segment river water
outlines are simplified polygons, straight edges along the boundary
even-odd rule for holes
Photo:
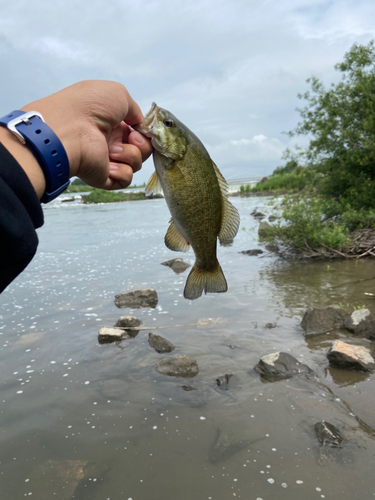
[[[0,297],[0,500],[16,500],[30,496],[39,500],[228,500],[232,498],[251,500],[346,500],[375,498],[374,460],[375,448],[374,375],[329,369],[326,354],[334,337],[370,347],[369,341],[348,338],[339,332],[306,340],[299,325],[306,308],[338,304],[369,307],[375,315],[375,302],[363,293],[373,291],[373,281],[357,281],[375,275],[373,260],[289,263],[267,253],[255,258],[238,252],[258,247],[257,223],[250,214],[254,208],[271,213],[267,198],[230,198],[241,213],[241,229],[232,246],[219,248],[218,255],[230,288],[226,294],[208,295],[190,303],[181,296],[188,271],[179,275],[160,263],[178,256],[192,264],[194,255],[173,253],[164,246],[163,239],[170,217],[164,199],[101,205],[82,205],[78,202],[52,204],[45,209],[45,225],[39,230],[40,244],[37,257]],[[146,327],[186,325],[152,331],[170,340],[177,347],[172,355],[188,355],[196,358],[200,371],[194,379],[171,378],[157,373],[156,366],[165,355],[158,354],[148,345],[148,330],[141,330],[137,337],[115,344],[99,345],[97,337],[100,326],[113,326],[119,317],[128,314],[139,317]],[[261,356],[282,350],[288,352],[315,370],[321,385],[299,380],[264,383],[252,369]],[[116,293],[147,287],[156,289],[160,301],[155,309],[119,309],[113,304]],[[324,418],[339,428],[345,438],[342,449],[322,453],[314,432],[314,424]],[[231,373],[228,392],[217,387],[216,378]],[[193,326],[204,318],[208,324]],[[189,392],[182,385],[193,387]]]

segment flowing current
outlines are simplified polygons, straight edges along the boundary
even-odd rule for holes
[[[170,217],[164,199],[97,205],[56,202],[45,209],[45,225],[38,231],[41,245],[33,262],[0,297],[0,500],[17,500],[30,497],[39,500],[228,500],[232,498],[248,500],[368,500],[375,497],[374,462],[375,448],[374,375],[329,368],[326,354],[334,338],[372,348],[371,342],[336,333],[306,339],[299,324],[306,308],[334,305],[367,306],[375,315],[375,301],[364,292],[373,292],[375,280],[359,281],[375,275],[374,261],[286,262],[266,252],[257,257],[238,253],[253,248],[262,248],[257,239],[258,223],[250,214],[255,207],[269,215],[272,211],[266,198],[230,198],[241,214],[240,231],[232,246],[218,248],[218,257],[230,287],[226,294],[208,295],[190,303],[181,296],[188,271],[178,275],[161,263],[179,256],[192,265],[194,253],[180,254],[169,251],[163,241]],[[252,370],[262,356],[279,351],[288,352],[316,372],[318,383],[296,378],[267,384]],[[146,327],[174,326],[166,329],[141,330],[135,338],[100,346],[97,337],[100,326],[113,326],[122,315],[136,315]],[[190,380],[159,375],[155,367],[164,356],[190,355],[196,359],[200,372]],[[159,299],[156,309],[118,309],[113,302],[117,293],[148,287],[156,289]],[[324,419],[337,427],[345,438],[340,449],[322,449],[315,435],[314,424]],[[148,344],[149,331],[169,339],[176,347],[172,354],[158,354]],[[215,379],[230,373],[228,391],[218,386]]]

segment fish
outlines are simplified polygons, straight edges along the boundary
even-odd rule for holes
[[[202,294],[226,292],[228,288],[226,279],[217,258],[217,239],[223,246],[232,242],[238,231],[240,220],[238,210],[228,201],[228,184],[199,138],[170,112],[152,103],[151,108],[141,123],[133,127],[151,140],[154,149],[153,158],[155,169],[146,186],[145,195],[163,193],[171,215],[170,225],[165,236],[165,244],[170,250],[185,252],[192,248],[195,255],[195,262],[188,276],[184,290],[184,298],[191,300],[199,298]]]

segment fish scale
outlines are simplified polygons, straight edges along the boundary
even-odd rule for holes
[[[190,130],[171,113],[153,103],[150,111],[146,115],[142,123],[134,127],[140,132],[150,138],[154,148],[153,155],[155,170],[146,187],[146,193],[157,193],[162,189],[172,217],[165,239],[166,246],[175,251],[187,251],[191,245],[195,254],[195,263],[187,279],[184,291],[184,297],[191,300],[199,298],[204,293],[218,293],[227,291],[227,283],[216,254],[218,237],[221,243],[231,241],[237,234],[240,220],[238,212],[229,201],[227,197],[228,187],[224,178],[212,160],[204,146],[194,133]]]

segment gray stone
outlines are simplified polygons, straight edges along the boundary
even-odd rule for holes
[[[328,422],[323,420],[320,422],[318,422],[314,425],[314,429],[318,440],[321,446],[327,446],[336,448],[341,446],[341,444],[344,439],[340,434],[337,428]]]
[[[345,343],[337,339],[333,344],[327,356],[330,364],[339,368],[366,371],[373,371],[375,368],[375,361],[370,352],[370,350],[362,346],[356,346]]]
[[[158,298],[157,294],[155,290],[151,288],[143,289],[136,290],[129,292],[122,293],[115,296],[115,305],[120,308],[123,307],[137,308],[146,307],[150,307],[155,308],[158,302]]]
[[[264,239],[268,237],[272,228],[272,227],[268,222],[264,221],[263,221],[259,223],[258,234],[259,239]]]
[[[258,363],[254,368],[255,372],[261,375],[262,378],[271,382],[278,380],[290,378],[297,375],[307,375],[309,378],[315,374],[307,365],[301,363],[288,353],[276,352],[277,353],[272,353],[262,357]]]
[[[223,390],[228,390],[229,386],[229,382],[230,378],[234,375],[230,374],[226,374],[222,376],[219,376],[216,380],[217,385]]]
[[[158,353],[162,353],[171,352],[175,349],[175,346],[169,341],[162,337],[158,335],[155,335],[150,332],[149,335],[149,345],[155,349]]]
[[[177,258],[161,263],[163,265],[169,267],[177,274],[184,272],[187,268],[191,267],[191,265],[187,263],[182,259],[178,258]]]
[[[263,250],[259,249],[251,249],[249,250],[243,251],[239,252],[239,253],[251,256],[256,256],[264,253]]]
[[[345,310],[337,306],[330,306],[325,308],[313,308],[306,311],[301,322],[301,326],[306,334],[322,334],[337,329],[343,328],[345,319],[348,316]]]
[[[344,327],[351,332],[356,335],[363,336],[369,338],[375,338],[375,321],[372,317],[370,311],[367,309],[360,309],[355,311],[348,317],[346,319],[344,323]]]
[[[278,219],[278,217],[273,215],[270,215],[268,218],[269,221],[272,222],[273,222]]]
[[[189,356],[178,356],[176,357],[164,359],[160,361],[157,367],[158,372],[169,376],[182,377],[192,377],[196,376],[199,372],[198,364],[195,359]]]
[[[123,330],[131,337],[136,337],[139,332],[140,331],[133,328],[138,327],[138,326],[142,325],[142,321],[135,317],[131,316],[123,316],[116,322],[115,327],[125,328],[127,327],[131,327],[132,328],[128,329]]]
[[[126,332],[120,329],[111,327],[103,327],[99,329],[98,339],[99,343],[107,343],[124,340],[130,337]]]
[[[273,243],[269,243],[265,245],[265,249],[269,252],[278,254],[280,253],[280,249],[278,245]]]

